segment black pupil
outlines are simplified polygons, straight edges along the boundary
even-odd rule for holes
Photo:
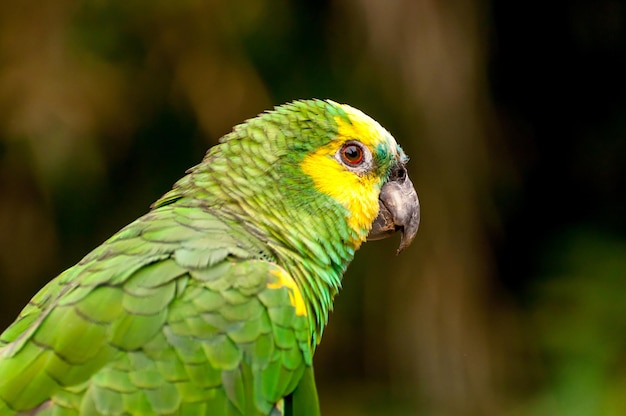
[[[355,145],[350,145],[345,148],[344,153],[345,156],[348,161],[356,163],[356,162],[360,161],[361,155],[361,150]]]

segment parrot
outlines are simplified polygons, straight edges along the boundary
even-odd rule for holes
[[[47,284],[28,303],[16,319],[0,336],[0,415],[320,415],[320,407],[313,369],[313,357],[349,264],[363,242],[401,233],[398,253],[410,245],[416,235],[420,219],[420,203],[406,168],[408,157],[390,133],[377,122],[356,108],[329,100],[311,99],[292,101],[269,110],[234,127],[217,144],[141,217],[133,221]]]

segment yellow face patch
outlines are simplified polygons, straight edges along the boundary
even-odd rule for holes
[[[349,211],[348,224],[360,236],[360,240],[353,242],[358,246],[366,237],[374,220],[378,214],[379,207],[378,198],[380,190],[380,178],[373,174],[358,174],[345,167],[334,156],[344,143],[351,140],[356,140],[368,147],[372,155],[381,143],[388,141],[389,134],[375,121],[358,110],[345,105],[340,105],[348,116],[349,122],[340,116],[334,117],[338,127],[338,134],[336,139],[305,158],[301,163],[302,171],[311,177],[318,191],[330,196],[345,207]],[[395,147],[389,146],[391,151],[395,151]]]
[[[307,311],[306,306],[301,292],[292,277],[282,268],[278,268],[270,271],[271,273],[276,276],[279,280],[267,284],[268,289],[278,289],[284,287],[288,289],[289,298],[292,305],[295,309],[297,316],[307,316]]]

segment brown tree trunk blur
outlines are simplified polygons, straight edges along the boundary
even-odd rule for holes
[[[427,410],[425,414],[462,415],[497,414],[502,398],[498,380],[509,370],[503,366],[502,356],[507,348],[502,338],[508,313],[496,317],[487,315],[494,307],[490,303],[492,253],[485,234],[485,222],[491,213],[487,202],[491,164],[488,134],[491,112],[486,86],[486,55],[484,49],[486,34],[484,3],[466,0],[458,2],[427,0],[351,0],[352,8],[361,11],[368,38],[367,46],[371,56],[375,56],[382,76],[397,79],[405,93],[406,120],[415,122],[405,130],[415,132],[416,138],[398,138],[403,143],[413,140],[407,147],[412,158],[409,168],[422,202],[422,224],[418,238],[419,250],[413,247],[413,253],[398,259],[403,265],[400,278],[390,279],[391,360],[394,370],[392,382],[401,396],[414,399],[418,388],[418,407]]]

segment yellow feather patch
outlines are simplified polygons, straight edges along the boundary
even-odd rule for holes
[[[357,247],[364,241],[379,210],[378,198],[380,191],[380,178],[372,174],[359,175],[349,170],[336,160],[335,154],[346,141],[357,140],[369,148],[370,152],[374,153],[379,145],[390,140],[391,135],[375,121],[360,111],[346,105],[339,105],[348,115],[349,121],[340,116],[334,117],[338,127],[338,135],[336,139],[305,158],[301,163],[302,170],[313,179],[317,190],[330,196],[340,203],[349,211],[348,224],[360,237],[359,241],[354,242]],[[396,151],[395,146],[388,146],[392,152]]]
[[[307,316],[307,311],[306,306],[301,292],[294,280],[285,270],[281,268],[271,270],[271,273],[277,277],[277,281],[268,283],[267,286],[270,289],[278,289],[284,287],[288,289],[289,298],[292,305],[295,309],[297,316]]]
[[[348,116],[350,123],[343,118],[338,116],[334,118],[338,125],[338,131],[340,138],[342,137],[346,140],[357,140],[369,147],[372,151],[383,142],[387,142],[391,151],[396,152],[395,142],[393,146],[389,143],[391,136],[380,124],[359,110],[347,105],[339,105]]]

